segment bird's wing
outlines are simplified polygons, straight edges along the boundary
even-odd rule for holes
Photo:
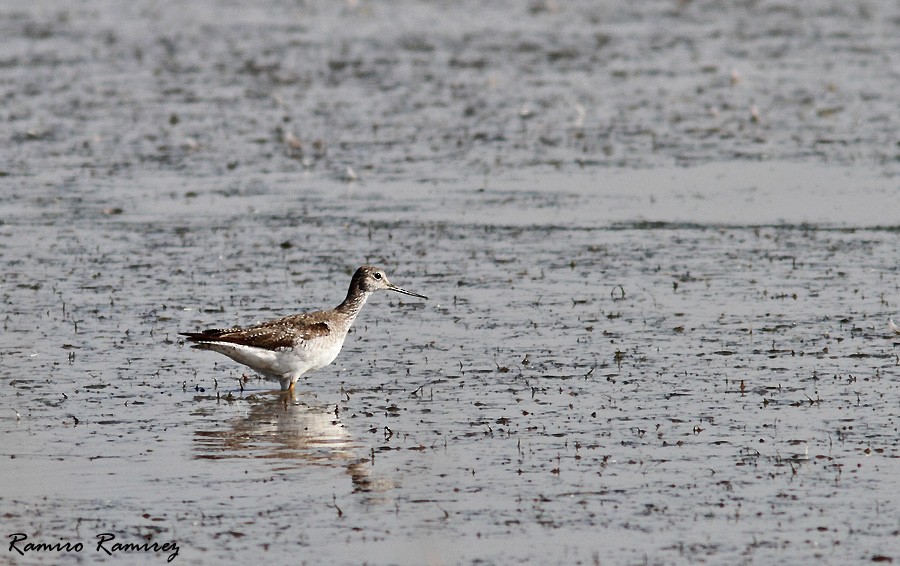
[[[237,327],[226,329],[210,329],[197,333],[182,333],[188,341],[197,343],[222,342],[245,345],[270,350],[275,350],[294,347],[298,341],[309,341],[316,338],[327,335],[331,332],[331,327],[324,321],[315,322],[303,319],[303,314],[245,328]]]

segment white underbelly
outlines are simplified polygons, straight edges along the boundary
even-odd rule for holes
[[[226,355],[236,361],[252,368],[267,378],[282,381],[289,379],[294,381],[302,375],[307,372],[319,369],[332,363],[341,351],[343,340],[320,340],[305,343],[301,346],[276,350],[268,350],[230,343],[210,343],[207,348]]]
[[[342,341],[322,341],[320,342],[313,342],[306,345],[280,351],[278,354],[276,363],[272,366],[272,372],[286,376],[298,376],[309,371],[317,370],[328,365],[334,361],[342,349]]]

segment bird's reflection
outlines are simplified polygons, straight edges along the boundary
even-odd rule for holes
[[[297,464],[343,466],[351,478],[355,492],[384,492],[394,488],[394,483],[388,479],[372,476],[372,461],[364,455],[364,447],[356,443],[342,422],[337,407],[303,402],[292,392],[279,392],[274,394],[253,395],[232,401],[249,404],[249,412],[244,416],[233,419],[214,430],[199,430],[195,432],[195,457],[200,459],[254,458],[279,460],[278,469],[287,469]]]

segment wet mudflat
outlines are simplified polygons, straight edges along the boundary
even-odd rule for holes
[[[96,535],[109,532],[123,542],[178,542],[177,564],[248,561],[357,564],[482,563],[854,563],[900,559],[900,338],[887,327],[899,314],[896,133],[898,8],[889,2],[797,8],[787,4],[500,4],[485,12],[417,4],[281,4],[264,10],[201,2],[189,10],[163,2],[131,7],[96,0],[64,10],[39,3],[2,11],[5,118],[12,132],[3,172],[0,294],[4,303],[0,397],[0,506],[5,536],[19,531],[40,542],[84,541],[83,552],[17,554],[4,548],[3,560],[18,564],[123,562],[136,556],[97,552]],[[222,356],[188,350],[176,333],[212,325],[244,324],[339,303],[355,266],[382,264],[395,283],[431,297],[425,302],[386,293],[373,295],[334,365],[308,375],[292,398],[281,395]],[[137,560],[163,564],[171,553],[151,551]]]

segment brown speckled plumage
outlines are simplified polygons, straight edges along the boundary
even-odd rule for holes
[[[300,341],[310,341],[316,338],[327,336],[333,329],[325,321],[315,322],[310,319],[319,318],[312,315],[322,315],[323,311],[306,315],[296,315],[244,328],[240,327],[235,327],[227,329],[208,329],[198,333],[181,333],[189,342],[197,342],[192,347],[200,349],[209,349],[205,343],[212,342],[225,342],[250,346],[268,350],[276,350],[286,348],[291,348]]]

